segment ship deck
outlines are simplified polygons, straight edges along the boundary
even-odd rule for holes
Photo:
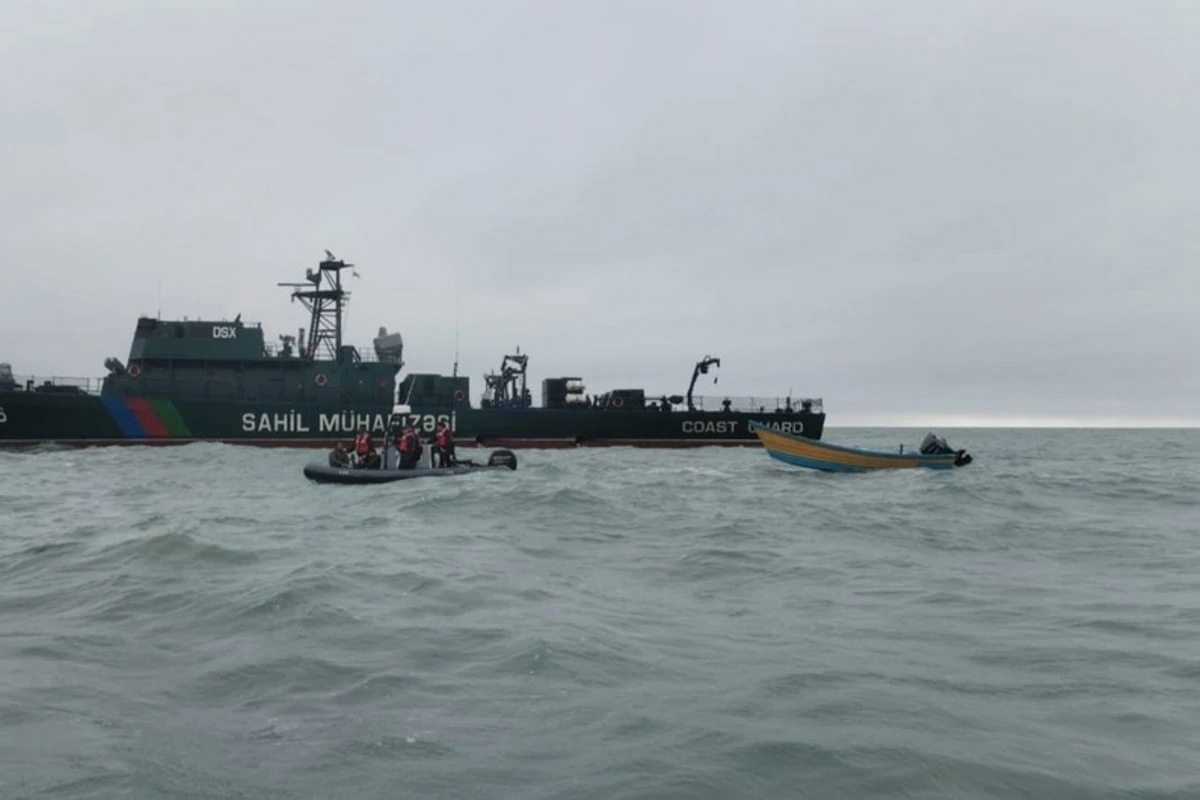
[[[695,411],[711,413],[732,412],[769,414],[808,411],[815,414],[823,414],[823,400],[819,398],[768,396],[709,396],[693,396]],[[86,378],[55,376],[14,375],[15,391],[54,394],[84,394],[100,397],[105,378]],[[174,380],[150,383],[144,396],[167,394],[177,399],[208,400],[214,387],[210,381],[175,379]],[[602,409],[581,405],[573,405],[563,410],[572,411],[592,410],[619,413],[647,410],[665,413],[682,413],[686,411],[686,405],[676,405],[668,412],[652,405],[671,394],[645,392],[646,404],[644,408],[614,408]],[[283,402],[302,401],[306,399],[283,389],[273,393],[270,387],[258,385],[253,393],[253,402]],[[222,400],[230,400],[228,387],[217,386]],[[533,405],[526,408],[514,408],[513,411],[532,410],[546,411],[542,406]],[[504,410],[503,407],[491,406],[488,411]],[[467,407],[478,410],[482,407],[473,405]]]

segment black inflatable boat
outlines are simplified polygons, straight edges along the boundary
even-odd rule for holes
[[[517,470],[517,457],[509,450],[498,450],[491,453],[486,463],[481,464],[470,461],[459,461],[455,466],[440,468],[419,465],[410,469],[381,468],[335,467],[319,462],[310,462],[303,469],[305,477],[317,483],[338,484],[378,484],[427,477],[449,477],[496,470]]]

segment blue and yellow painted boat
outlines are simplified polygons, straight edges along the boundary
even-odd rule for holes
[[[902,446],[898,452],[875,451],[835,445],[792,435],[772,428],[763,423],[752,421],[748,424],[771,457],[790,465],[831,472],[856,472],[885,469],[951,469],[969,464],[974,459],[964,450],[952,450],[944,440],[930,432],[916,451],[905,453]]]

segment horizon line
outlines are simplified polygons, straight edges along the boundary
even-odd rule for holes
[[[1166,419],[1156,420],[1117,418],[1096,418],[1092,419],[1039,417],[1020,417],[1016,418],[988,417],[939,416],[929,415],[908,417],[853,417],[833,423],[826,421],[825,429],[852,428],[983,428],[1007,429],[1030,428],[1061,429],[1170,429],[1183,430],[1200,429],[1200,419]]]

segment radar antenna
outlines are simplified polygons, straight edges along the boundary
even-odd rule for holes
[[[694,387],[699,375],[708,373],[710,366],[720,367],[720,359],[711,357],[707,355],[701,361],[696,364],[687,393],[686,398],[687,406],[689,411],[694,411],[693,396]],[[714,377],[714,383],[716,383],[716,377]]]
[[[349,293],[342,288],[341,270],[349,268],[353,271],[354,265],[335,258],[329,250],[325,250],[327,258],[319,264],[317,271],[306,269],[306,283],[279,282],[279,286],[297,287],[292,293],[292,301],[299,299],[312,316],[307,342],[302,344],[302,357],[313,361],[320,355],[328,355],[328,360],[337,361],[341,352],[342,340],[343,307],[348,301]]]

